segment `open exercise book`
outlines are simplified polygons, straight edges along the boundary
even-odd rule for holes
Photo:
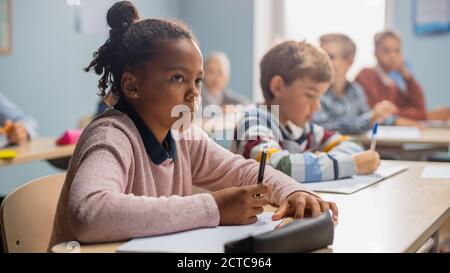
[[[387,165],[382,163],[375,173],[367,175],[356,175],[352,177],[348,178],[341,179],[323,182],[311,183],[304,183],[311,190],[319,192],[332,193],[351,194],[365,188],[382,180],[392,176],[407,169],[407,165],[395,165],[397,166]]]
[[[276,229],[274,228],[284,220],[272,221],[273,212],[264,212],[258,216],[257,222],[249,225],[229,226],[220,226],[212,228],[203,228],[165,235],[134,239],[118,247],[117,252],[168,252],[191,253],[195,252],[204,253],[223,253],[225,244],[229,242],[245,238],[251,235],[257,235]]]

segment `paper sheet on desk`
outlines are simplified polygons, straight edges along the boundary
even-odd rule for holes
[[[314,191],[321,192],[330,193],[351,194],[358,191],[363,189],[384,179],[392,176],[398,173],[407,169],[407,165],[391,165],[382,163],[376,171],[375,173],[367,175],[356,175],[352,177],[348,178],[329,181],[313,183],[305,183],[306,187]]]
[[[245,238],[251,235],[258,235],[273,230],[282,220],[276,221],[272,221],[273,212],[265,212],[257,216],[258,220],[255,224],[235,226],[221,226],[213,228],[204,228],[182,232],[172,234],[143,238],[134,239],[120,246],[117,250],[119,252],[176,252],[187,253],[191,252],[210,253],[223,253],[225,244],[231,241]]]
[[[450,167],[440,166],[425,166],[423,170],[421,176],[421,178],[428,179],[450,179]]]
[[[419,129],[415,127],[395,126],[378,126],[377,138],[392,139],[415,139],[420,138],[422,134],[421,133]],[[371,131],[367,132],[367,136],[370,140],[371,136]]]

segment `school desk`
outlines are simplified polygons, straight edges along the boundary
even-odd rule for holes
[[[399,164],[408,166],[408,170],[351,195],[329,194],[320,194],[324,199],[336,202],[339,209],[339,222],[335,229],[335,236],[331,251],[336,252],[416,252],[426,250],[435,244],[436,235],[439,229],[450,216],[450,180],[438,179],[422,179],[421,174],[424,166],[446,166],[450,167],[450,163],[437,163],[394,161],[384,161],[389,164]],[[104,244],[81,245],[80,252],[114,252],[121,242]],[[70,252],[65,243],[53,247],[52,252]],[[266,210],[275,210],[273,206],[268,206]]]
[[[50,160],[68,157],[72,155],[76,145],[75,144],[69,145],[60,146],[56,145],[56,138],[38,138],[26,143],[21,145],[17,145],[0,149],[1,150],[12,150],[16,152],[16,156],[14,158],[5,160],[0,158],[0,167],[3,167],[40,160]]]
[[[383,158],[390,158],[398,160],[407,160],[426,161],[430,155],[441,152],[447,152],[450,144],[450,128],[424,128],[421,132],[420,137],[408,138],[409,137],[395,138],[384,138],[381,136],[377,136],[376,149]],[[352,136],[363,144],[366,148],[370,148],[370,137],[366,133]]]

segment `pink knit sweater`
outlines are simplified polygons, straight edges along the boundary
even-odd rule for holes
[[[258,172],[258,164],[253,160],[247,160],[224,149],[211,140],[200,128],[192,127],[184,133],[173,132],[176,145],[176,155],[174,160],[156,166],[149,158],[136,126],[128,116],[117,110],[109,110],[91,123],[83,132],[75,150],[59,200],[51,239],[49,247],[61,242],[73,240],[85,243],[120,241],[138,237],[150,236],[204,227],[213,227],[219,225],[219,213],[217,205],[211,194],[207,193],[192,195],[193,184],[213,192],[228,187],[256,184]],[[270,187],[269,198],[270,202],[277,205],[294,191],[307,191],[304,186],[287,176],[267,166],[264,180]],[[201,140],[188,140],[186,136],[191,135],[201,136]]]

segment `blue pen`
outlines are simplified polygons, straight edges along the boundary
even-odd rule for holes
[[[370,150],[374,151],[376,146],[376,138],[378,127],[378,122],[375,122],[374,127],[373,125],[371,140]]]

